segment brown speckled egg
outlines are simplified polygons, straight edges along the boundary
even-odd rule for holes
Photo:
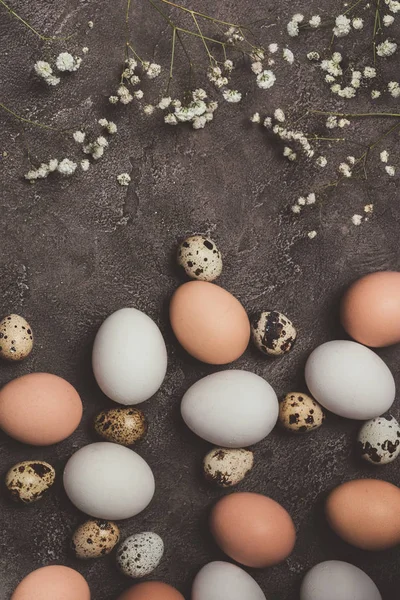
[[[248,472],[252,469],[254,462],[254,456],[252,452],[245,449],[223,448],[214,448],[206,455],[203,461],[203,468],[204,474],[207,480],[221,487],[226,488],[236,485],[245,478]]]
[[[295,433],[300,433],[309,432],[320,427],[325,419],[325,416],[320,405],[311,397],[303,393],[293,392],[288,394],[280,404],[279,411],[279,420],[285,429]]]
[[[264,311],[256,314],[252,320],[251,328],[253,341],[258,349],[265,354],[276,357],[281,356],[289,352],[292,348],[295,342],[297,335],[296,329],[291,321],[282,313],[275,311]]]
[[[95,417],[94,426],[96,433],[107,441],[127,446],[131,445],[143,438],[147,430],[147,423],[143,412],[133,407],[128,407],[124,408],[119,408],[104,410]]]
[[[5,481],[7,487],[12,497],[15,501],[27,504],[33,503],[41,499],[46,491],[52,486],[55,480],[55,469],[49,464],[42,461],[24,461],[12,467],[7,473]]]
[[[222,257],[214,241],[203,235],[195,235],[185,239],[180,245],[178,249],[177,258],[178,263],[185,271],[188,277],[204,281],[213,281],[222,273]]]
[[[20,361],[24,359],[31,353],[33,346],[33,335],[31,327],[23,317],[15,314],[11,314],[0,321],[0,358],[11,361]]]
[[[109,554],[117,544],[120,538],[120,532],[118,527],[114,522],[97,520],[88,520],[77,528],[72,537],[72,547],[77,558],[86,559],[98,558]]]

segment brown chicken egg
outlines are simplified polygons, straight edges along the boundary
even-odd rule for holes
[[[400,342],[400,272],[382,271],[366,275],[352,284],[343,297],[341,305],[341,320],[344,328],[353,339],[365,345],[372,347],[384,347]]]
[[[68,567],[56,565],[52,565],[37,569],[25,577],[17,587],[12,595],[11,600],[90,600],[91,597],[89,587],[86,581],[80,573]]]
[[[134,586],[125,591],[122,595],[118,597],[118,600],[184,600],[184,597],[174,588],[162,582],[148,581]]]
[[[211,364],[228,364],[241,356],[249,343],[250,335],[250,323],[244,308],[234,296],[222,288],[209,282],[201,281],[191,281],[182,285],[175,291],[170,304],[170,317],[172,328],[178,340],[187,352],[199,360]]]
[[[373,479],[359,479],[342,484],[331,492],[326,503],[326,513],[328,521],[333,530],[344,540],[352,545],[365,550],[384,550],[400,543],[400,489],[396,486],[385,481]]]

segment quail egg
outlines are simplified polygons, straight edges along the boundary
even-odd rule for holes
[[[394,417],[390,415],[386,417],[378,417],[366,422],[361,428],[358,435],[358,448],[362,458],[375,465],[382,465],[387,464],[395,460],[400,453],[400,426],[398,422]]]
[[[96,416],[94,422],[94,427],[97,434],[107,441],[127,446],[131,445],[143,438],[147,430],[147,425],[145,417],[142,411],[132,407],[125,408],[115,408],[103,411]]]
[[[252,469],[254,462],[254,457],[253,452],[245,449],[214,448],[206,455],[203,461],[203,469],[206,479],[221,487],[226,488],[236,485],[245,478],[248,472]]]
[[[72,537],[72,548],[77,558],[84,559],[96,558],[107,555],[111,552],[118,542],[120,537],[120,532],[118,526],[114,523],[110,521],[94,520],[88,520],[77,528]]]
[[[42,461],[23,461],[13,466],[6,475],[5,482],[11,496],[16,502],[20,502],[26,504],[31,504],[41,499],[45,493],[53,484],[55,480],[55,469],[49,464]]]
[[[131,536],[121,543],[118,549],[116,558],[118,566],[121,572],[130,577],[135,578],[141,578],[151,573],[159,564],[162,558],[164,551],[164,545],[160,536],[152,532],[142,532]]]
[[[214,241],[203,235],[195,235],[185,239],[178,248],[177,259],[179,266],[183,267],[187,275],[191,278],[206,281],[213,281],[222,273],[222,257]]]
[[[252,338],[257,348],[262,352],[270,356],[281,356],[289,352],[292,348],[295,342],[297,335],[296,329],[291,321],[282,313],[275,311],[264,311],[256,314],[252,321]]]
[[[0,321],[0,358],[11,361],[20,361],[26,358],[31,353],[33,346],[33,336],[31,327],[23,317],[15,314],[11,314]]]
[[[319,404],[311,397],[303,393],[293,392],[286,395],[284,399],[280,404],[279,409],[279,420],[285,429],[295,433],[300,433],[313,431],[321,426],[325,418],[324,412]]]

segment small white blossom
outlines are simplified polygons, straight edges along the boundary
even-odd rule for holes
[[[274,115],[275,119],[280,122],[284,122],[286,118],[285,115],[284,111],[281,109],[279,108],[275,110]]]
[[[144,97],[144,92],[141,90],[135,90],[133,94],[135,99],[140,100]]]
[[[209,112],[211,113],[215,112],[218,107],[218,103],[217,101],[213,101],[209,103],[207,107],[207,112]]]
[[[91,153],[93,158],[96,160],[100,159],[104,154],[104,147],[100,146],[99,146],[95,144],[92,149],[92,151]]]
[[[364,25],[364,23],[363,19],[358,17],[359,18],[354,18],[352,21],[352,25],[355,30],[359,30],[363,29]]]
[[[337,37],[343,37],[347,35],[348,35],[351,30],[350,22],[351,24],[351,22],[349,18],[348,18],[344,15],[340,15],[336,18],[335,22],[335,26],[333,30],[334,35]]]
[[[178,121],[175,115],[171,113],[168,113],[168,114],[164,116],[164,121],[166,124],[173,125],[177,125],[178,123]]]
[[[99,136],[96,140],[95,144],[96,143],[99,146],[104,148],[108,146],[108,142],[106,138],[103,136]]]
[[[228,59],[224,61],[224,69],[230,72],[233,70],[234,66],[233,61]]]
[[[353,71],[352,74],[351,86],[357,89],[360,87],[361,83],[362,73],[359,71]]]
[[[269,89],[275,84],[276,78],[275,74],[271,71],[269,70],[265,70],[257,76],[257,84],[259,88],[264,89]]]
[[[112,135],[116,133],[117,133],[117,126],[114,122],[110,121],[109,121],[107,126],[106,128],[109,134]]]
[[[364,68],[363,74],[365,78],[369,78],[371,79],[376,77],[376,69],[373,67],[368,66]]]
[[[394,166],[390,166],[386,165],[385,168],[386,173],[390,176],[394,176],[396,172],[396,170]]]
[[[53,172],[57,169],[58,165],[58,160],[56,159],[50,159],[48,166],[49,172]]]
[[[208,122],[212,121],[214,117],[213,113],[207,111],[203,116],[206,120]]]
[[[393,23],[395,19],[392,15],[385,15],[383,18],[383,22],[384,26],[388,27],[393,24]]]
[[[37,61],[34,66],[34,69],[37,75],[45,80],[48,85],[54,86],[60,84],[60,78],[55,76],[51,67],[49,63],[45,61]]]
[[[355,157],[353,156],[347,156],[347,158],[346,159],[349,164],[354,165],[356,161]]]
[[[322,70],[335,77],[341,76],[343,73],[342,69],[340,65],[341,60],[341,56],[338,52],[334,54],[339,54],[340,58],[340,60],[335,60],[332,56],[332,60],[323,60],[320,65]]]
[[[355,88],[350,86],[346,86],[345,88],[342,88],[337,92],[340,97],[347,98],[349,99],[355,97],[356,93],[356,89]]]
[[[269,52],[273,54],[277,52],[278,50],[278,44],[276,43],[271,43],[268,47]]]
[[[374,205],[372,204],[368,204],[364,206],[364,212],[368,214],[372,213],[374,208]]]
[[[346,177],[349,178],[352,176],[352,172],[348,164],[344,162],[340,164],[338,169],[341,174]]]
[[[141,81],[139,76],[135,75],[134,75],[130,77],[130,81],[131,85],[135,86],[139,84],[140,82]]]
[[[117,104],[119,101],[119,97],[114,95],[109,97],[109,102],[112,104]]]
[[[79,130],[73,133],[73,137],[76,143],[83,143],[85,139],[86,135],[85,133]]]
[[[291,211],[296,214],[299,214],[301,212],[301,208],[300,206],[296,204],[291,207]]]
[[[308,53],[307,52],[307,56],[308,60],[312,61],[316,61],[320,60],[320,56],[319,52],[316,51],[312,51]]]
[[[290,37],[295,37],[299,35],[299,27],[298,23],[292,20],[287,25],[287,31]]]
[[[293,64],[294,60],[294,55],[292,51],[290,49],[286,48],[284,49],[283,50],[283,56],[284,60],[288,62],[289,64]]]
[[[387,163],[389,158],[389,154],[387,150],[385,150],[380,153],[380,158],[381,162],[386,163]]]
[[[59,54],[56,60],[56,65],[57,69],[61,72],[73,72],[78,70],[82,61],[81,58],[73,57],[70,53],[64,52]]]
[[[152,115],[153,114],[155,109],[153,105],[148,104],[143,107],[143,112],[148,116]]]
[[[287,157],[289,161],[294,161],[297,159],[297,155],[290,147],[286,146],[285,145],[283,152],[283,156]]]
[[[65,158],[58,164],[57,169],[57,170],[60,174],[68,176],[73,174],[77,168],[77,164],[67,158]]]
[[[89,48],[87,47],[83,47],[82,49],[82,53],[85,54],[87,54],[89,52]]]
[[[338,120],[338,127],[340,128],[344,128],[346,126],[350,125],[351,123],[348,119],[344,118],[342,118]]]
[[[129,186],[130,181],[131,183],[131,178],[129,174],[127,173],[122,173],[118,175],[117,174],[117,179],[118,183],[122,186]]]
[[[400,85],[398,82],[392,81],[388,83],[388,90],[393,98],[399,98],[400,96]]]
[[[92,20],[91,20],[89,21],[88,22],[88,26],[91,30],[94,26],[94,24]]]
[[[158,109],[159,108],[162,110],[164,110],[170,106],[172,99],[171,97],[165,97],[161,99],[158,105]]]
[[[133,97],[130,93],[127,87],[123,85],[122,85],[118,88],[117,93],[121,102],[121,103],[125,105],[130,103],[133,99]]]
[[[300,23],[304,21],[304,15],[300,13],[295,13],[297,14],[293,15],[292,20],[293,21],[297,23]]]
[[[321,17],[318,15],[314,15],[309,21],[309,25],[313,28],[317,28],[320,26],[321,22]]]
[[[326,127],[329,129],[333,129],[337,127],[338,126],[337,117],[335,116],[329,116],[327,119],[326,123]]]
[[[356,214],[354,214],[351,219],[352,223],[356,226],[362,225],[361,224],[363,219],[362,215]]]
[[[203,116],[196,116],[193,120],[193,122],[192,127],[195,129],[200,129],[204,128],[207,122],[206,118]]]
[[[317,236],[317,232],[314,230],[310,231],[309,230],[308,235],[307,233],[309,239],[313,239]]]
[[[108,120],[104,118],[102,118],[98,120],[98,123],[101,127],[106,128],[108,125]]]
[[[322,156],[321,156],[317,158],[316,163],[319,166],[323,168],[326,166],[328,161],[327,161],[326,157]]]
[[[223,92],[223,96],[226,101],[230,103],[237,103],[241,101],[242,95],[241,93],[236,90],[224,90]]]
[[[264,60],[265,56],[265,53],[263,48],[256,48],[250,56],[253,61],[257,61]]]
[[[251,68],[253,72],[253,73],[258,74],[262,72],[263,68],[262,62],[258,61],[251,64]]]
[[[307,205],[311,205],[315,204],[316,200],[316,196],[315,193],[311,193],[307,195],[306,199],[306,203]]]
[[[90,163],[88,159],[83,159],[80,164],[83,171],[88,171],[89,167],[90,167]]]
[[[195,89],[192,93],[192,97],[194,101],[203,100],[205,100],[207,97],[207,93],[201,88],[197,88],[199,89]]]
[[[146,74],[149,79],[153,79],[159,76],[161,72],[161,66],[155,63],[151,63],[146,70]]]
[[[325,81],[328,83],[333,83],[335,81],[335,77],[334,77],[331,75],[327,74],[325,77]]]
[[[400,12],[400,2],[397,0],[385,0],[385,2],[391,12],[396,13]]]
[[[254,113],[250,119],[251,122],[256,123],[260,123],[261,121],[260,115],[257,111],[256,113]]]
[[[388,57],[392,55],[396,52],[397,48],[397,44],[394,42],[390,42],[389,40],[385,40],[385,41],[378,45],[377,44],[376,51],[378,56],[383,57]]]
[[[306,204],[306,198],[301,196],[301,197],[298,198],[297,203],[300,206],[305,206]]]
[[[272,126],[272,121],[271,117],[267,117],[264,119],[263,126],[267,128],[271,128]]]
[[[381,96],[381,92],[378,90],[372,90],[371,93],[371,97],[372,99],[376,99],[380,97]]]

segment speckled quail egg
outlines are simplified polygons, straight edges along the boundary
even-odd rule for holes
[[[143,438],[147,430],[147,425],[144,413],[132,407],[125,408],[115,408],[103,411],[96,416],[94,422],[94,427],[97,434],[107,441],[127,446],[131,445]]]
[[[222,257],[214,241],[203,235],[195,235],[185,239],[178,248],[177,259],[179,266],[183,267],[187,275],[191,278],[206,281],[213,281],[222,273]]]
[[[121,543],[118,549],[116,558],[118,566],[121,572],[130,577],[135,578],[141,578],[153,572],[159,564],[162,558],[164,551],[164,546],[163,541],[160,536],[152,532],[142,532],[131,536]]]
[[[254,457],[253,452],[245,449],[213,448],[204,458],[203,463],[203,468],[204,474],[207,480],[221,487],[226,488],[236,485],[245,478],[248,472],[252,469],[254,462]]]
[[[256,314],[252,320],[252,338],[257,348],[262,352],[270,356],[281,356],[289,352],[292,348],[295,342],[297,334],[296,330],[292,322],[282,313],[275,311],[264,311]]]
[[[42,461],[23,461],[13,466],[6,475],[5,482],[11,496],[15,501],[27,504],[33,503],[41,499],[46,491],[52,486],[55,480],[55,469],[49,464]]]
[[[324,412],[319,404],[311,397],[303,393],[293,392],[286,395],[284,399],[280,404],[279,409],[279,420],[285,429],[295,433],[300,433],[313,431],[321,426],[325,418]]]
[[[358,435],[358,449],[362,457],[373,465],[382,465],[387,464],[395,460],[400,453],[400,426],[397,420],[390,415],[386,417],[377,417],[365,423],[361,428]]]
[[[15,314],[11,314],[0,321],[0,358],[12,361],[20,361],[26,358],[31,353],[33,346],[33,335],[31,327],[23,317]]]
[[[72,548],[77,558],[84,559],[88,559],[97,558],[109,554],[120,540],[120,532],[118,527],[114,522],[98,520],[88,520],[77,528],[72,537]]]

